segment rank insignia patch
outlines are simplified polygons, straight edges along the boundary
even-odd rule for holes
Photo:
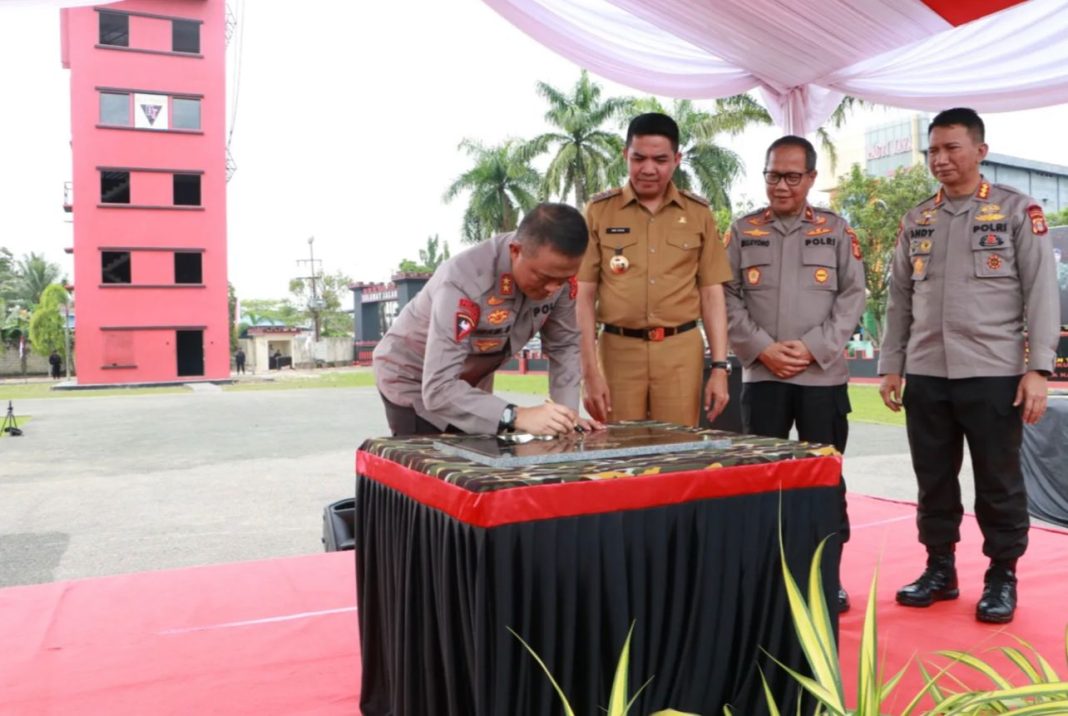
[[[814,277],[817,283],[822,284],[826,283],[829,278],[829,271],[825,268],[821,267],[816,269],[814,273]]]
[[[577,276],[572,276],[568,278],[569,288],[569,299],[574,300],[576,299],[578,292],[578,285]]]
[[[990,192],[991,186],[988,181],[983,180],[978,189],[977,196],[979,199],[984,200],[988,198]]]
[[[511,314],[510,310],[504,309],[498,309],[489,313],[487,317],[488,322],[495,325],[498,325],[508,320]]]
[[[986,263],[988,268],[993,271],[999,270],[1003,266],[1003,261],[1001,257],[997,254],[991,254],[987,259]]]
[[[514,293],[514,279],[512,275],[507,273],[501,275],[499,285],[499,293],[503,296],[512,296]]]
[[[466,298],[460,298],[458,309],[455,315],[455,338],[457,342],[464,340],[472,332],[479,322],[480,314],[480,308],[478,304]]]
[[[1027,212],[1031,220],[1032,232],[1037,235],[1043,235],[1047,233],[1048,227],[1042,208],[1037,205],[1032,205],[1028,207]]]
[[[805,211],[805,219],[809,221],[813,221],[815,215],[811,207],[806,206]]]
[[[761,277],[761,273],[760,268],[752,267],[747,270],[746,275],[746,280],[749,285],[759,285]]]
[[[733,233],[732,230],[728,230],[728,231],[724,233],[723,240],[723,244],[725,248],[729,246],[731,242]]]

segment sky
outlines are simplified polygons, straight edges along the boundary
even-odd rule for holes
[[[464,196],[444,205],[441,194],[469,165],[457,146],[465,137],[492,144],[510,137],[529,138],[549,129],[542,118],[547,107],[534,88],[539,80],[566,90],[578,79],[580,69],[523,34],[479,0],[356,3],[316,0],[293,3],[229,0],[240,24],[228,50],[228,107],[233,130],[231,152],[238,168],[227,188],[229,275],[241,299],[286,297],[290,279],[305,274],[309,236],[325,273],[340,271],[356,280],[385,281],[403,258],[416,259],[428,236],[437,234],[458,251]],[[10,28],[0,46],[0,81],[5,90],[0,117],[0,243],[18,256],[34,250],[57,262],[73,280],[72,261],[63,248],[73,245],[70,217],[62,211],[63,183],[70,179],[69,80],[60,63],[58,9],[0,0],[0,27]],[[1068,105],[1028,112],[984,115],[993,152],[1068,165],[1068,144],[1062,138],[1068,122]],[[732,190],[732,199],[760,204],[764,194],[760,174],[764,148],[780,133],[775,128],[755,128],[725,144],[740,154],[750,171]],[[851,126],[886,122],[903,111],[872,107],[853,116]],[[608,96],[641,93],[596,77]]]

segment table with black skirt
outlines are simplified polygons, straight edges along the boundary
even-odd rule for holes
[[[728,448],[513,468],[492,468],[436,450],[433,438],[368,439],[357,453],[355,548],[362,669],[360,708],[365,716],[516,716],[562,714],[559,699],[545,674],[508,628],[520,635],[546,663],[579,715],[599,713],[606,706],[619,653],[633,624],[629,669],[630,693],[649,680],[630,713],[643,715],[666,708],[707,715],[722,714],[724,703],[747,716],[766,712],[760,669],[764,671],[785,713],[794,713],[797,685],[767,655],[808,674],[791,618],[780,563],[780,523],[787,562],[805,592],[810,561],[817,545],[837,529],[841,457],[827,446],[662,425],[667,428],[733,439]],[[840,546],[831,538],[825,552],[822,576],[825,594],[835,594]]]

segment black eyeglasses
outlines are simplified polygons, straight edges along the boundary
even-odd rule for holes
[[[777,185],[781,180],[785,180],[788,186],[798,186],[802,180],[808,173],[793,172],[785,173],[781,173],[767,170],[763,172],[766,183],[771,186]]]

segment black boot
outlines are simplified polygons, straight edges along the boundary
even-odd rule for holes
[[[976,610],[977,621],[999,624],[1010,623],[1013,619],[1017,601],[1017,581],[1015,569],[1004,565],[992,564],[985,574],[983,593]]]
[[[954,554],[929,554],[926,568],[921,576],[915,581],[901,588],[896,595],[897,602],[902,605],[916,607],[927,607],[937,601],[958,599],[959,593]]]
[[[837,595],[837,607],[838,613],[842,613],[847,612],[850,608],[850,603],[849,596],[845,589],[839,584]]]

